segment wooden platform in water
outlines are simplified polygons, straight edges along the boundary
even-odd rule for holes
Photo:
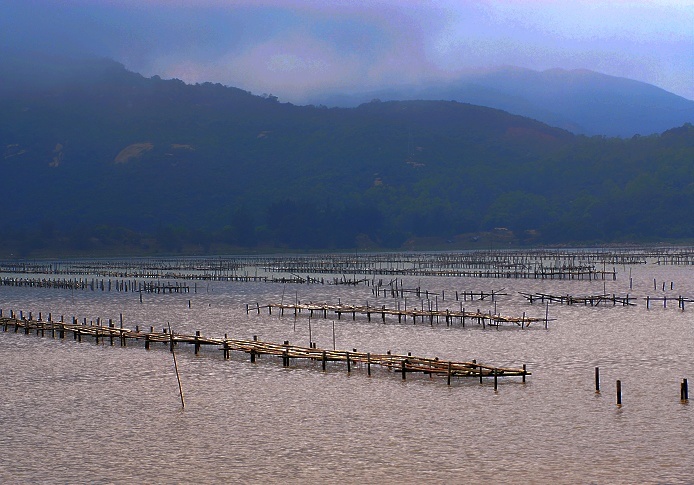
[[[354,321],[357,314],[366,316],[369,322],[372,317],[379,318],[385,324],[387,315],[397,317],[399,324],[410,319],[416,324],[418,318],[421,322],[433,325],[434,321],[439,322],[442,318],[448,327],[457,321],[464,327],[467,321],[471,323],[476,323],[484,327],[488,325],[497,327],[503,324],[514,324],[521,328],[529,327],[533,323],[543,322],[546,329],[549,320],[546,316],[542,318],[524,316],[520,317],[513,317],[477,311],[465,311],[464,307],[459,310],[443,309],[420,309],[414,308],[406,309],[369,306],[368,304],[363,306],[357,305],[317,303],[270,303],[262,306],[257,303],[253,305],[246,305],[247,314],[254,310],[259,314],[261,309],[268,308],[268,313],[272,314],[273,308],[280,310],[280,315],[284,315],[284,310],[289,310],[296,314],[306,311],[311,318],[315,314],[324,318],[328,318],[328,311],[336,315],[338,320],[345,314],[351,315]]]
[[[368,375],[371,375],[371,365],[380,366],[399,373],[405,380],[408,373],[421,373],[431,376],[446,376],[449,386],[452,378],[470,377],[475,378],[493,378],[496,387],[498,377],[522,377],[524,382],[527,375],[531,375],[524,364],[522,368],[496,367],[475,362],[460,362],[388,353],[384,354],[341,350],[319,349],[313,343],[312,347],[291,346],[287,340],[282,344],[260,341],[256,338],[249,340],[227,338],[202,337],[198,331],[195,335],[179,334],[165,331],[155,332],[152,326],[148,331],[118,327],[111,323],[107,326],[82,323],[78,323],[76,317],[69,323],[52,321],[50,316],[48,321],[19,318],[12,311],[10,317],[2,317],[0,311],[0,325],[4,332],[13,331],[17,334],[20,330],[25,334],[33,333],[45,337],[47,333],[53,338],[65,338],[65,333],[72,334],[74,340],[79,341],[89,338],[100,344],[119,342],[119,346],[127,346],[128,342],[142,342],[148,351],[152,343],[162,343],[167,345],[172,352],[178,344],[188,344],[193,346],[197,355],[202,345],[215,346],[222,351],[224,360],[228,359],[232,351],[243,352],[249,355],[251,363],[263,355],[282,357],[283,366],[289,367],[292,360],[304,359],[309,361],[320,362],[324,371],[328,362],[344,363],[349,373],[355,363],[366,367]]]

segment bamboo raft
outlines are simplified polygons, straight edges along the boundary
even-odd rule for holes
[[[273,308],[278,309],[283,316],[285,310],[292,310],[295,316],[303,311],[307,311],[310,319],[316,313],[326,319],[329,311],[336,315],[339,321],[343,314],[351,314],[354,321],[357,314],[366,315],[369,322],[373,316],[380,317],[385,324],[387,315],[397,316],[399,323],[410,318],[416,324],[418,317],[422,323],[428,321],[433,326],[434,321],[438,322],[444,318],[447,326],[452,326],[455,321],[459,321],[464,328],[465,322],[469,320],[480,325],[484,328],[488,325],[498,327],[502,324],[514,324],[521,328],[530,327],[531,323],[543,322],[546,329],[549,319],[547,315],[543,318],[523,316],[519,317],[513,317],[490,313],[485,313],[478,311],[470,312],[461,307],[461,310],[412,308],[408,309],[388,308],[384,305],[380,307],[371,306],[367,304],[363,306],[342,304],[312,303],[271,303],[261,306],[258,302],[254,305],[246,305],[247,315],[254,309],[259,315],[261,309],[268,308],[268,313],[272,314]]]
[[[354,365],[366,366],[368,375],[371,376],[371,366],[378,366],[399,373],[404,381],[408,373],[416,373],[447,378],[447,384],[451,385],[451,378],[478,378],[481,383],[484,378],[493,378],[496,390],[498,377],[521,377],[523,382],[531,373],[527,371],[525,363],[521,368],[496,367],[479,363],[474,360],[470,362],[449,361],[406,355],[393,354],[389,351],[385,354],[340,350],[319,349],[314,342],[310,347],[292,346],[287,340],[282,344],[259,341],[256,336],[251,340],[228,338],[226,334],[223,338],[202,337],[198,331],[193,335],[179,334],[162,329],[162,332],[155,332],[152,326],[148,331],[141,331],[138,325],[135,330],[115,326],[111,320],[108,326],[91,322],[87,326],[86,319],[80,324],[74,316],[71,323],[53,321],[49,313],[48,320],[25,318],[22,313],[18,316],[11,311],[9,317],[3,317],[0,310],[0,325],[5,333],[12,329],[16,334],[21,329],[27,335],[34,332],[44,338],[48,332],[54,338],[64,339],[66,333],[72,333],[74,340],[80,342],[88,337],[94,339],[95,343],[105,345],[106,341],[113,345],[116,338],[122,347],[127,346],[127,341],[143,341],[145,349],[150,350],[152,343],[162,343],[168,346],[171,353],[178,344],[188,344],[193,346],[196,355],[202,346],[215,346],[222,351],[223,359],[228,360],[232,351],[247,353],[252,363],[263,355],[281,357],[284,367],[290,367],[292,359],[321,362],[323,372],[329,362],[345,363],[348,374]]]

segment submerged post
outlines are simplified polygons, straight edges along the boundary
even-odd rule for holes
[[[616,383],[617,401],[617,405],[620,406],[622,405],[621,384],[621,380],[617,380]]]
[[[600,391],[600,378],[599,367],[595,367],[595,389],[596,393],[599,393]]]
[[[230,349],[228,341],[228,335],[225,333],[223,345],[223,356],[224,360],[228,360],[230,357]]]

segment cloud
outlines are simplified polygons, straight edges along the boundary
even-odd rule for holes
[[[627,77],[655,84],[694,100],[694,3],[683,1],[627,2],[578,0],[571,2],[548,0],[530,1],[484,1],[460,7],[449,4],[447,20],[438,30],[433,30],[425,37],[427,51],[433,64],[443,71],[452,72],[465,67],[499,65],[516,65],[540,70],[558,67],[567,69],[586,68],[617,76]]]
[[[163,59],[163,65],[158,68],[164,75],[196,82],[211,81],[222,82],[233,79],[234,85],[257,92],[280,93],[299,99],[308,91],[320,88],[327,85],[338,86],[347,84],[356,77],[361,66],[355,57],[339,53],[328,44],[311,37],[297,33],[282,36],[254,45],[243,51],[230,53],[211,63],[200,63],[190,59],[180,62],[176,59],[167,60]]]
[[[298,102],[317,90],[366,90],[388,85],[449,78],[468,70],[511,64],[533,69],[564,68],[584,68],[652,83],[694,100],[694,4],[689,0],[618,1],[498,0],[461,1],[349,0],[70,0],[25,0],[21,2],[5,2],[0,20],[0,46],[26,46],[42,50],[109,56],[144,74],[178,77],[188,82],[214,81],[258,92],[271,92],[283,99]]]
[[[282,99],[301,103],[317,91],[332,89],[370,89],[387,84],[399,84],[416,82],[429,75],[434,67],[427,62],[421,46],[422,29],[407,12],[393,12],[387,15],[385,10],[379,10],[380,15],[367,15],[353,5],[347,10],[354,13],[336,18],[328,14],[334,11],[327,3],[309,15],[300,17],[298,22],[287,21],[280,27],[270,26],[261,39],[243,40],[238,44],[230,45],[230,50],[210,62],[200,62],[193,58],[174,54],[160,57],[149,69],[163,76],[178,77],[189,82],[213,81],[232,85],[253,91],[278,94]],[[391,22],[386,22],[385,17],[390,18]],[[269,11],[264,14],[272,17]]]

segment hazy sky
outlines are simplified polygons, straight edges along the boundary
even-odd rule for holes
[[[283,101],[301,102],[307,93],[328,89],[346,92],[399,83],[415,83],[432,79],[451,78],[467,71],[511,65],[540,70],[558,67],[567,69],[584,68],[647,82],[694,100],[694,0],[606,1],[564,0],[453,1],[329,0],[0,0],[0,49],[24,48],[34,52],[108,56],[147,76],[177,77],[187,82],[218,82],[260,93],[273,93]]]

